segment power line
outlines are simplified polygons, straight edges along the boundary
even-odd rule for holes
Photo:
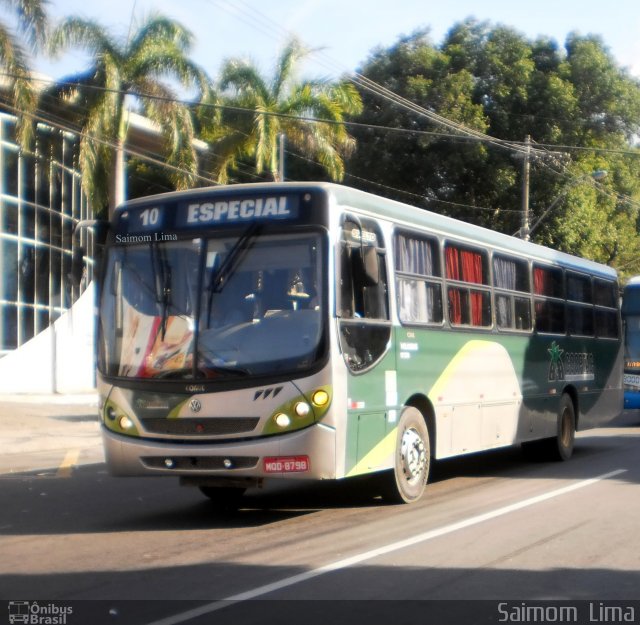
[[[414,128],[408,128],[342,120],[342,121],[306,116],[297,115],[275,111],[261,111],[259,115],[286,119],[306,123],[338,125],[350,128],[359,128],[367,130],[388,132],[421,136],[428,136],[453,140],[472,141],[495,144],[512,149],[518,153],[525,153],[525,142],[517,140],[504,140],[495,138],[480,132],[472,134],[462,134],[431,131]],[[124,96],[131,96],[139,98],[181,104],[187,107],[198,108],[207,108],[256,115],[255,109],[234,105],[205,102],[196,102],[179,98],[128,90],[110,88],[97,85],[79,85],[72,81],[60,81],[55,84],[62,86],[79,87],[86,89],[118,94]],[[559,154],[552,154],[547,150],[560,151],[583,151],[595,153],[616,154],[634,157],[640,157],[640,149],[631,150],[533,142],[537,147],[532,152],[533,158],[555,158]],[[7,72],[0,72],[0,76],[15,79],[15,75]],[[50,83],[49,79],[33,77],[32,80]]]
[[[516,143],[499,139],[486,134],[449,119],[417,104],[356,72],[352,72],[321,51],[316,51],[323,64],[333,70],[338,69],[344,73],[344,78],[357,86],[401,107],[425,118],[436,124],[444,127],[457,134],[474,138],[514,152],[525,153],[527,149],[520,143]],[[228,10],[229,4],[223,0],[209,0],[213,3],[234,14],[238,12],[251,22],[257,24],[257,28],[272,36],[274,32],[279,32],[281,37],[294,38],[295,34],[282,28],[279,24],[258,10],[248,6],[244,0],[236,0],[232,11]],[[263,28],[266,23],[267,29]]]
[[[425,201],[444,204],[455,207],[481,211],[519,213],[520,211],[512,209],[500,209],[476,206],[443,200],[439,198],[431,198],[402,189],[386,185],[348,173],[344,176],[381,188]],[[69,125],[54,120],[49,116],[39,115],[35,113],[23,113],[33,120],[44,123],[64,132],[68,132],[114,149],[120,149],[116,143],[93,136]],[[124,146],[120,148],[126,154],[147,162],[175,171],[188,174],[212,185],[219,185],[215,180],[169,164],[158,155],[153,156]],[[318,162],[288,150],[287,155],[321,166]],[[16,113],[17,109],[5,102],[6,107]],[[244,170],[243,174],[259,178],[250,172]]]
[[[60,130],[71,133],[99,144],[104,145],[112,149],[121,149],[125,153],[140,159],[163,167],[177,172],[191,175],[196,178],[214,185],[218,184],[215,180],[170,164],[165,160],[148,156],[148,154],[134,150],[125,146],[119,146],[115,143],[89,134],[65,124],[53,121],[48,117],[43,116],[36,113],[23,112],[19,113],[24,115],[35,121],[50,125]],[[5,102],[4,105],[15,114],[19,114],[17,109],[13,106]]]
[[[300,116],[272,111],[266,111],[260,114],[290,119],[306,123],[320,123],[341,125],[353,128],[364,128],[369,130],[431,136],[451,140],[466,140],[479,141],[521,154],[525,152],[524,141],[505,141],[475,130],[441,116],[402,97],[357,73],[348,78],[357,86],[380,96],[448,129],[449,133],[377,125],[354,122],[322,119],[308,116]],[[209,103],[196,103],[172,97],[122,90],[110,89],[96,85],[82,85],[82,87],[125,95],[167,101],[193,107],[201,106],[256,115],[255,110],[242,107]],[[571,177],[570,173],[566,167],[561,165],[559,172],[543,160],[557,155],[548,153],[548,148],[563,149],[590,150],[594,152],[603,152],[623,154],[631,156],[639,156],[640,152],[624,150],[608,150],[596,148],[587,148],[580,146],[555,146],[551,144],[536,144],[540,147],[533,150],[533,154],[538,157],[538,164],[546,168],[557,175]],[[265,20],[272,21],[261,13],[250,8],[250,16],[253,27],[261,28]],[[183,173],[192,173],[139,153],[129,150],[132,155],[149,160]],[[80,86],[73,82],[62,82],[58,85]],[[624,201],[624,197],[617,194],[617,199]],[[447,203],[434,197],[433,201]],[[255,18],[253,12],[263,17]],[[199,179],[211,180],[198,175]],[[87,137],[97,141],[97,137]],[[72,130],[75,132],[82,135],[78,130]],[[479,210],[496,210],[481,208]],[[371,181],[367,181],[371,184],[378,184]],[[633,202],[629,197],[626,201]],[[291,34],[281,30],[289,36]],[[425,198],[416,194],[416,197]]]
[[[454,202],[433,197],[429,197],[393,187],[360,177],[350,173],[346,173],[346,177],[364,182],[373,186],[411,197],[417,198],[423,201],[434,202],[455,207],[482,211],[519,213],[519,210],[498,208],[481,207]],[[123,151],[127,154],[142,160],[174,171],[192,176],[209,184],[218,185],[216,180],[170,164],[158,154],[151,156],[147,153],[124,147]],[[46,123],[63,130],[102,144],[113,149],[118,149],[118,144],[84,133],[80,130],[62,122],[53,120],[51,114],[47,112],[47,116],[34,114],[29,115],[32,119]],[[613,194],[597,183],[595,184],[601,194],[612,196],[618,201],[626,203],[636,207],[640,205],[631,198],[620,194]],[[545,163],[540,163],[554,174],[570,179],[574,177],[565,167],[563,171],[557,171]],[[390,131],[397,130],[420,133],[421,131],[380,126],[372,126],[370,128]],[[318,162],[288,151],[287,153],[321,166]],[[460,137],[448,135],[441,133],[428,133],[449,138],[471,139],[468,137]],[[257,175],[247,171],[239,170],[246,175],[259,179]],[[295,118],[307,121],[324,121],[311,118]],[[17,113],[16,108],[8,104],[6,107]],[[241,109],[247,112],[251,109]]]
[[[530,157],[537,157],[538,164],[555,174],[567,177],[571,175],[567,167],[560,163],[560,172],[544,161],[545,158],[554,158],[558,155],[547,152],[549,148],[556,150],[560,148],[549,144],[531,149],[519,141],[505,141],[467,127],[416,104],[356,72],[352,73],[347,68],[345,78],[354,84],[388,101],[428,119],[432,122],[443,126],[455,134],[447,135],[474,139]],[[290,39],[296,35],[285,29],[271,18],[250,6],[243,0],[236,0],[229,11],[229,3],[223,0],[208,0],[224,9],[235,14],[239,13],[242,20],[271,36],[278,31],[281,37]],[[333,71],[337,68],[344,72],[346,68],[320,50],[314,53],[320,57],[324,65]],[[615,194],[615,198],[639,206],[632,198]],[[616,153],[637,157],[640,153],[621,151]],[[611,194],[595,183],[597,189],[606,194]],[[608,153],[604,150],[593,149],[604,153]],[[567,150],[571,146],[562,146]]]

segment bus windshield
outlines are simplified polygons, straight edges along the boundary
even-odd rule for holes
[[[100,369],[105,375],[132,378],[179,379],[228,379],[250,376],[288,374],[310,369],[324,353],[324,340],[321,236],[317,232],[265,234],[252,227],[239,236],[185,239],[126,244],[112,247],[108,258],[101,303]]]
[[[634,315],[627,315],[625,318],[625,363],[640,363],[640,315]],[[634,364],[633,368],[637,370],[638,366]]]

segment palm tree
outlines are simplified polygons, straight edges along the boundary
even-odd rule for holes
[[[161,80],[165,77],[173,78],[186,88],[197,86],[204,95],[207,91],[208,80],[204,72],[187,57],[192,41],[192,34],[178,23],[158,14],[148,19],[122,44],[96,22],[72,17],[67,19],[51,34],[50,49],[53,54],[75,46],[88,50],[92,56],[92,64],[88,71],[65,80],[56,87],[58,96],[64,98],[81,117],[80,165],[84,187],[97,211],[108,205],[110,215],[118,203],[124,200],[124,149],[128,128],[130,96],[134,96],[143,115],[158,123],[164,138],[166,161],[173,166],[172,180],[177,189],[192,185],[197,168],[197,158],[193,147],[194,129],[189,107],[179,101],[172,88]]]
[[[214,170],[219,182],[227,182],[230,168],[236,167],[239,159],[246,157],[255,159],[257,174],[267,170],[275,182],[280,179],[278,153],[280,136],[285,135],[287,143],[318,161],[333,180],[341,180],[344,175],[343,157],[353,149],[355,141],[347,132],[343,123],[345,115],[355,115],[361,111],[362,103],[357,90],[348,82],[332,83],[324,80],[295,82],[293,75],[296,63],[312,52],[293,38],[284,49],[278,61],[276,71],[271,79],[264,78],[254,66],[242,60],[228,60],[221,71],[220,88],[224,95],[217,103],[222,105],[222,124],[213,123],[205,126],[201,132],[202,138],[212,143],[217,159]],[[329,120],[325,123],[312,122],[309,118]]]
[[[12,93],[12,106],[18,116],[17,138],[19,143],[24,146],[28,145],[32,137],[33,124],[28,115],[35,110],[37,100],[30,73],[28,55],[19,38],[13,33],[11,28],[0,22],[0,65],[6,73]],[[37,50],[44,42],[46,34],[47,19],[44,7],[46,0],[2,0],[0,4],[16,15],[18,33],[32,51]]]

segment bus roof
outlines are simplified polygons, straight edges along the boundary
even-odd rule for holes
[[[269,182],[194,188],[187,191],[178,191],[135,199],[117,208],[119,212],[129,206],[133,206],[161,200],[168,201],[180,198],[197,197],[203,194],[225,195],[230,193],[239,194],[261,190],[303,191],[317,189],[323,191],[333,198],[337,205],[367,212],[409,227],[416,226],[424,228],[438,234],[449,235],[477,244],[490,246],[495,249],[535,260],[544,261],[587,272],[611,279],[618,277],[616,271],[611,267],[536,244],[511,236],[423,209],[335,183],[315,182]]]

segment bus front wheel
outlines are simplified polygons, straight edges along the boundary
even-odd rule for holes
[[[428,429],[422,414],[416,407],[407,407],[402,411],[398,425],[394,457],[394,466],[392,471],[385,473],[382,494],[385,500],[394,503],[411,503],[416,501],[422,496],[428,479],[431,459],[431,453]]]

